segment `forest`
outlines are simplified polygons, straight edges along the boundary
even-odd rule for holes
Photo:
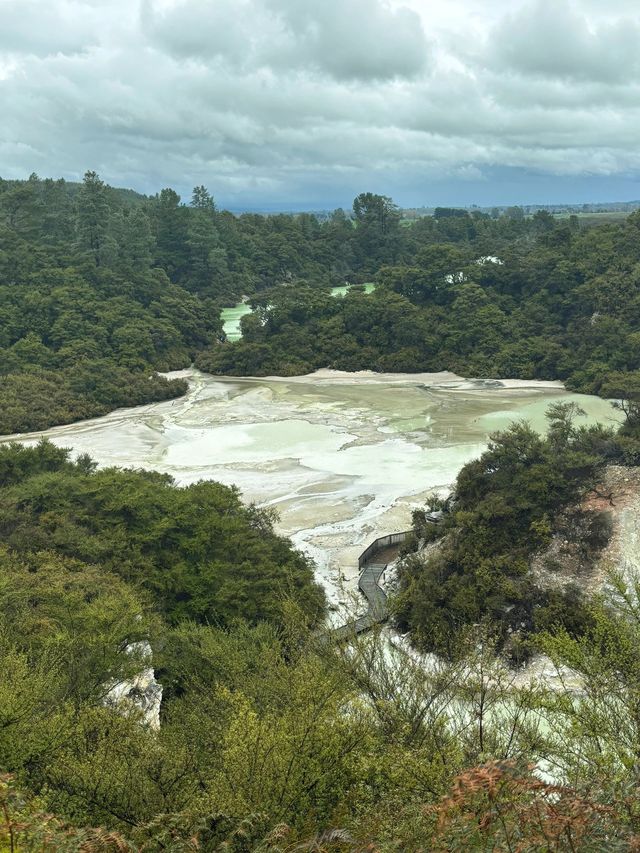
[[[135,583],[153,597],[157,609],[171,625],[186,620],[223,626],[241,617],[253,623],[265,620],[277,621],[288,599],[294,599],[312,625],[324,614],[324,592],[314,583],[312,564],[291,548],[289,541],[273,534],[271,513],[242,503],[237,489],[204,480],[185,488],[177,488],[169,476],[147,471],[99,469],[85,456],[72,463],[68,452],[44,441],[30,449],[18,444],[0,444],[0,540],[18,554],[37,554],[55,544],[56,553],[69,560],[91,565]]]
[[[325,604],[307,563],[273,532],[270,517],[240,505],[234,491],[210,482],[180,489],[158,474],[96,468],[87,456],[71,461],[67,453],[43,441],[35,446],[3,445],[0,458],[0,849],[20,853],[137,851],[267,853],[302,851],[574,851],[635,850],[640,842],[640,808],[636,764],[640,746],[638,645],[640,641],[640,582],[613,571],[601,595],[573,602],[573,616],[544,602],[541,622],[526,640],[546,655],[560,682],[520,680],[513,646],[505,656],[505,627],[496,616],[510,581],[519,610],[528,607],[526,582],[517,568],[485,605],[485,616],[450,623],[456,644],[443,642],[443,627],[455,609],[449,605],[438,623],[439,658],[418,658],[379,630],[333,647],[317,629]],[[554,520],[541,514],[542,494],[549,494],[554,513],[588,489],[604,460],[621,451],[614,434],[575,426],[575,410],[561,407],[551,411],[548,440],[531,434],[523,427],[498,435],[483,457],[460,472],[454,507],[446,509],[440,575],[453,577],[451,566],[464,564],[477,594],[493,555],[499,572],[510,559],[523,561],[532,545],[527,535],[548,536]],[[136,701],[112,706],[111,690],[149,666],[143,644],[148,644],[163,692],[159,727],[149,725]],[[420,577],[414,564],[399,595],[398,620],[415,611],[418,645],[428,648],[421,608],[433,618],[435,605],[428,602],[432,565]],[[505,518],[505,534],[490,542],[497,518]],[[447,580],[447,602],[461,598]],[[425,536],[417,513],[416,536]],[[626,442],[638,440],[629,425]]]
[[[436,217],[426,217],[405,227],[400,219],[385,235],[376,221],[355,225],[353,242],[369,239],[378,247],[376,261],[357,268],[350,273],[353,282],[369,276],[377,285],[375,292],[368,295],[355,285],[342,299],[333,299],[310,280],[294,287],[286,283],[251,300],[257,311],[242,319],[243,340],[223,346],[214,346],[199,355],[196,362],[205,371],[243,375],[302,374],[324,367],[345,370],[372,370],[386,372],[434,372],[449,370],[464,376],[531,379],[563,379],[569,388],[599,395],[612,374],[627,374],[628,383],[637,382],[640,360],[638,276],[640,257],[640,215],[632,214],[621,224],[581,229],[578,219],[556,220],[544,211],[522,220],[476,214],[448,217],[436,210]]]
[[[80,185],[50,180],[0,181],[0,434],[39,429],[184,394],[186,383],[160,375],[193,364],[210,373],[291,375],[325,367],[415,372],[447,369],[474,376],[564,379],[569,387],[615,399],[625,418],[620,430],[582,425],[575,405],[551,406],[545,437],[521,423],[493,435],[485,453],[462,469],[449,499],[417,511],[391,599],[393,633],[383,628],[339,646],[330,644],[323,626],[328,606],[311,562],[276,532],[274,513],[242,503],[237,490],[211,481],[182,487],[158,472],[104,468],[46,442],[0,444],[0,851],[14,853],[162,853],[481,851],[631,851],[640,849],[640,664],[640,581],[614,567],[597,595],[585,596],[581,575],[570,585],[544,585],[529,567],[556,536],[575,536],[586,572],[611,534],[607,513],[582,506],[608,465],[637,466],[640,461],[639,215],[596,228],[514,208],[500,216],[438,208],[433,216],[406,223],[390,199],[364,192],[347,213],[263,216],[219,211],[207,189],[197,186],[187,204],[170,188],[151,198],[109,187],[92,171]],[[138,700],[113,706],[113,687],[132,682],[151,664],[162,691],[158,726],[150,725]],[[219,310],[247,295],[255,311],[242,319],[243,339],[225,341]],[[556,680],[524,678],[523,664],[544,654]],[[440,524],[427,524],[426,510],[442,509]],[[329,290],[346,281],[354,286],[341,298]]]
[[[416,221],[404,220],[390,198],[366,192],[355,198],[352,211],[337,210],[328,216],[234,214],[219,210],[206,187],[196,187],[186,204],[174,190],[164,189],[152,198],[109,187],[92,171],[80,185],[40,178],[0,182],[0,365],[2,376],[1,434],[31,431],[103,414],[116,408],[169,399],[185,392],[184,380],[167,380],[160,373],[196,365],[204,371],[234,375],[301,374],[320,368],[412,372],[450,370],[468,376],[561,379],[572,389],[599,394],[614,380],[632,389],[639,383],[640,358],[638,281],[640,214],[632,214],[621,223],[583,227],[576,216],[558,220],[543,210],[528,218],[516,206],[500,216],[444,208]],[[246,296],[256,310],[242,320],[243,340],[225,342],[219,312]],[[331,298],[330,287],[346,282],[356,285],[341,299]],[[365,294],[358,284],[375,281],[375,293]]]

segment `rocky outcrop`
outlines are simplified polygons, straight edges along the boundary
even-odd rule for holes
[[[608,466],[596,488],[590,492],[580,506],[567,511],[559,520],[559,528],[548,548],[533,557],[531,568],[539,584],[549,587],[561,587],[576,583],[585,594],[593,594],[602,590],[612,569],[620,572],[630,580],[640,578],[640,467]],[[514,683],[519,686],[535,683],[545,683],[550,689],[578,692],[582,689],[581,680],[567,668],[557,669],[545,655],[537,655],[518,674]],[[593,522],[600,528],[595,531],[597,537],[606,533],[608,540],[599,548],[592,547],[584,540],[594,535]]]
[[[121,713],[142,712],[143,723],[155,730],[160,729],[160,711],[163,688],[156,680],[154,670],[151,665],[152,657],[152,651],[148,642],[131,643],[126,650],[130,653],[138,655],[149,664],[134,678],[113,684],[106,697],[105,704],[115,708]]]
[[[621,572],[629,578],[640,579],[640,467],[608,466],[602,482],[588,498],[586,507],[609,512],[611,519],[611,538],[601,553],[596,568],[595,583],[601,585],[605,580],[607,571],[612,568]]]
[[[598,592],[606,581],[608,571],[612,569],[640,578],[640,467],[607,466],[597,487],[590,491],[579,506],[567,508],[554,521],[555,531],[549,546],[531,558],[531,570],[538,584],[545,588],[561,588],[576,583],[586,594]]]

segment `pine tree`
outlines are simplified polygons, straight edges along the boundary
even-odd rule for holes
[[[79,248],[91,258],[97,267],[102,264],[109,245],[109,230],[110,210],[106,186],[95,171],[87,171],[84,176],[83,185],[78,196],[77,215],[77,235]]]

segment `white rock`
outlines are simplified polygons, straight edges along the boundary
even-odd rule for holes
[[[160,710],[163,690],[161,685],[156,681],[153,666],[148,666],[132,679],[116,683],[112,685],[105,699],[105,704],[115,708],[120,712],[125,714],[132,710],[141,711],[146,725],[155,730],[160,729]],[[127,653],[140,653],[144,660],[151,662],[152,651],[148,642],[131,643],[127,648]]]

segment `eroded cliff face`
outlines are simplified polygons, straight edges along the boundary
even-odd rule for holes
[[[563,511],[554,521],[556,530],[548,547],[534,555],[531,560],[531,570],[540,586],[554,588],[562,588],[576,583],[584,593],[592,594],[602,589],[610,569],[621,571],[630,577],[634,575],[640,576],[640,468],[608,466],[596,488],[589,492],[581,504]]]
[[[594,586],[599,587],[605,582],[607,570],[614,569],[620,571],[627,579],[640,578],[640,467],[609,466],[606,470],[602,483],[588,496],[587,507],[609,513],[611,521],[611,538],[600,554],[595,567]]]
[[[590,492],[580,506],[569,509],[560,520],[560,530],[554,536],[548,548],[532,557],[531,568],[541,585],[560,587],[576,584],[588,596],[605,590],[610,571],[620,572],[630,581],[640,581],[640,467],[607,466],[597,487]],[[536,655],[517,675],[515,684],[522,686],[532,681],[543,682],[552,689],[580,691],[582,687],[581,679],[567,668],[557,669],[545,655]]]

